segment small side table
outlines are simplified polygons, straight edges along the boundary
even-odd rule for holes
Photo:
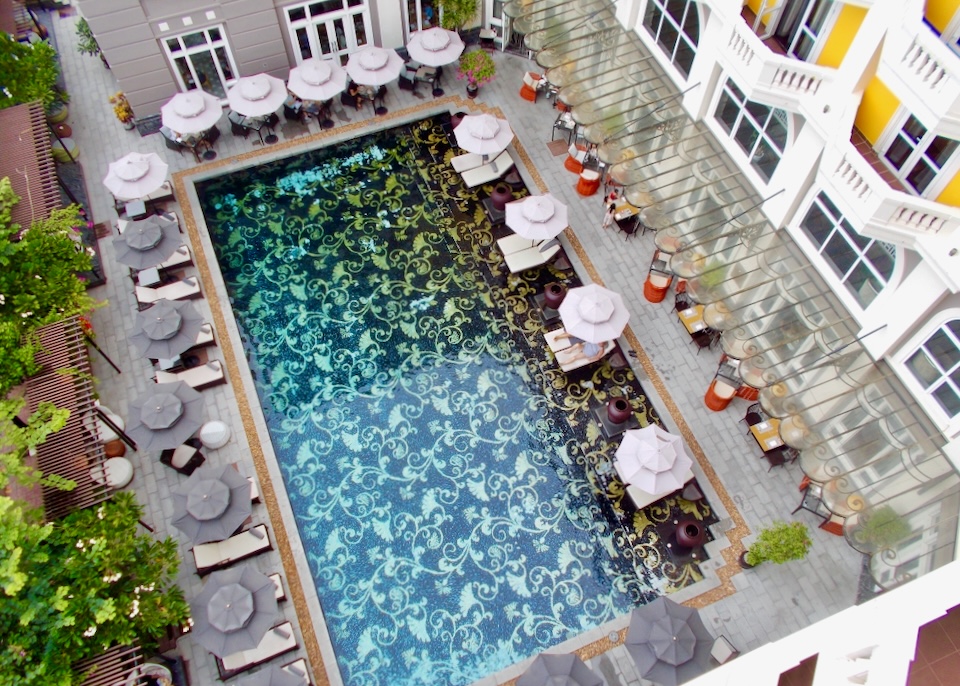
[[[230,430],[227,424],[219,420],[215,420],[206,423],[201,427],[199,435],[200,440],[204,446],[209,449],[217,449],[222,447],[227,444],[230,438]]]
[[[133,470],[132,463],[126,457],[113,457],[106,460],[102,466],[95,466],[90,469],[90,476],[96,482],[115,489],[122,488],[129,484],[133,477]]]

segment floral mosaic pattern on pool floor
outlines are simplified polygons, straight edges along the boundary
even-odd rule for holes
[[[543,340],[544,325],[531,298],[548,282],[574,278],[552,266],[509,276],[495,247],[495,234],[474,192],[465,189],[450,165],[449,119],[443,116],[205,182],[198,189],[267,420],[345,683],[367,685],[466,684],[629,611],[634,606],[700,578],[695,564],[672,564],[655,526],[669,505],[696,509],[698,518],[715,522],[707,503],[668,504],[635,513],[626,506],[611,461],[619,440],[605,441],[588,411],[588,403],[626,392],[642,424],[658,420],[628,366],[611,367],[610,358],[574,376],[562,374]]]

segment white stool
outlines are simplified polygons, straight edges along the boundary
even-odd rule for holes
[[[93,480],[98,483],[103,484],[115,489],[122,488],[129,484],[133,477],[133,470],[132,463],[127,459],[123,457],[108,458],[102,466],[95,466],[90,469],[90,475]]]
[[[226,445],[230,438],[230,430],[227,424],[219,420],[215,420],[206,423],[201,427],[199,435],[200,440],[205,447],[209,449],[217,449]]]

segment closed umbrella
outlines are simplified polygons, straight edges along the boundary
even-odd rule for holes
[[[217,656],[221,658],[238,652],[255,648],[276,620],[277,613],[276,586],[270,578],[248,565],[216,572],[210,575],[203,588],[190,604],[194,624],[192,632],[194,639]]]
[[[286,87],[281,79],[263,73],[240,78],[230,88],[227,94],[228,103],[231,109],[247,117],[263,117],[275,113],[283,104],[287,97]]]
[[[112,239],[117,260],[124,264],[137,269],[143,269],[158,265],[170,257],[183,243],[177,221],[160,215],[152,215],[146,219],[127,223],[121,235]]]
[[[437,67],[449,64],[458,59],[464,50],[465,44],[456,32],[438,27],[433,27],[425,30],[413,32],[406,47],[411,59],[426,66]]]
[[[137,313],[138,330],[129,338],[135,346],[139,355],[154,359],[172,359],[195,344],[204,321],[202,316],[191,303],[161,299],[148,309]]]
[[[528,197],[505,204],[505,219],[507,226],[523,237],[532,240],[548,240],[554,238],[568,226],[568,216],[567,207],[549,194],[528,196]]]
[[[620,295],[596,284],[589,284],[569,291],[558,309],[565,329],[570,334],[588,342],[597,343],[614,339],[621,335],[629,319],[629,313]]]
[[[653,494],[670,492],[683,487],[684,477],[694,461],[685,451],[681,438],[665,431],[658,426],[652,424],[644,428],[626,431],[616,452],[615,467],[625,483],[632,484],[645,491]]]
[[[697,611],[678,604],[664,597],[659,597],[652,602],[633,611],[625,643],[627,650],[637,666],[642,677],[662,686],[675,686],[690,680],[711,668],[710,653],[715,638],[706,628]]]
[[[454,130],[458,146],[469,152],[482,155],[494,155],[499,153],[507,147],[513,139],[514,134],[508,122],[504,119],[500,119],[488,114],[466,115]]]
[[[219,120],[222,115],[222,109],[219,99],[213,95],[201,90],[192,90],[185,93],[178,93],[161,108],[161,119],[162,125],[182,134],[200,134],[212,128]]]
[[[540,654],[535,659],[529,669],[517,679],[517,686],[603,686],[603,679],[586,665],[577,655],[571,654],[558,655]]]
[[[252,512],[250,482],[233,467],[226,465],[218,467],[202,467],[194,471],[181,488],[173,492],[174,515],[171,523],[183,532],[196,544],[223,540],[231,536],[243,523]]]
[[[367,46],[351,54],[345,68],[351,79],[360,85],[375,86],[385,85],[398,77],[404,66],[404,61],[395,50],[382,48],[374,46]]]
[[[132,152],[109,165],[107,175],[103,178],[103,183],[118,200],[132,200],[144,197],[159,189],[166,180],[168,165],[155,153],[144,154],[136,152]]]
[[[295,95],[303,100],[326,101],[336,96],[346,88],[348,76],[346,71],[334,61],[311,58],[305,60],[298,66],[290,70],[287,87]]]
[[[147,393],[130,402],[127,432],[140,446],[144,450],[160,450],[176,448],[197,431],[202,424],[203,400],[201,394],[182,381],[172,383],[157,384]]]

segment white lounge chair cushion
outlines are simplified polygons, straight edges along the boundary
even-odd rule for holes
[[[459,173],[482,166],[486,161],[485,156],[474,153],[465,153],[452,158],[451,163],[454,169]]]
[[[201,570],[228,564],[233,561],[267,550],[271,546],[265,525],[259,525],[252,529],[241,532],[223,541],[200,544],[192,549],[197,569]]]
[[[535,248],[539,245],[538,241],[525,238],[517,234],[511,234],[497,240],[498,247],[504,255],[528,249]]]
[[[597,361],[611,352],[614,347],[613,341],[605,341],[598,344],[600,347],[600,352],[599,356],[585,357],[576,354],[582,349],[578,347],[574,353],[573,346],[568,347],[561,350],[555,354],[557,361],[560,365],[562,371],[569,372]]]
[[[241,670],[248,666],[262,663],[276,656],[295,648],[297,644],[292,631],[292,625],[287,622],[267,632],[256,648],[236,653],[223,657],[221,661],[225,671],[232,672]]]
[[[558,244],[554,244],[544,250],[540,247],[524,250],[505,255],[505,261],[507,266],[511,273],[516,273],[545,264],[557,254],[562,247]]]
[[[158,265],[157,268],[161,270],[175,268],[192,262],[192,257],[188,245],[180,245],[177,249],[168,259]]]
[[[170,383],[178,381],[184,381],[193,388],[201,388],[218,383],[224,379],[222,364],[219,360],[213,360],[205,364],[174,373],[170,372],[158,371],[154,375],[157,383]]]
[[[668,496],[675,491],[673,490],[657,494],[651,494],[633,485],[627,485],[626,490],[637,509],[640,509]],[[692,470],[688,469],[682,479],[685,484],[694,478]],[[616,468],[618,463],[615,459],[614,463]]]
[[[477,168],[465,171],[461,175],[466,185],[471,188],[486,183],[496,180],[503,176],[508,170],[514,166],[514,161],[508,150],[504,150],[490,163]]]
[[[545,334],[545,339],[551,351],[555,353],[559,352],[567,348],[571,345],[569,337],[566,336],[565,328],[563,327],[550,331]]]
[[[138,302],[144,304],[156,302],[158,300],[164,298],[171,300],[178,300],[191,297],[201,293],[199,282],[196,277],[190,277],[156,288],[150,288],[139,286],[135,286],[135,292]]]

